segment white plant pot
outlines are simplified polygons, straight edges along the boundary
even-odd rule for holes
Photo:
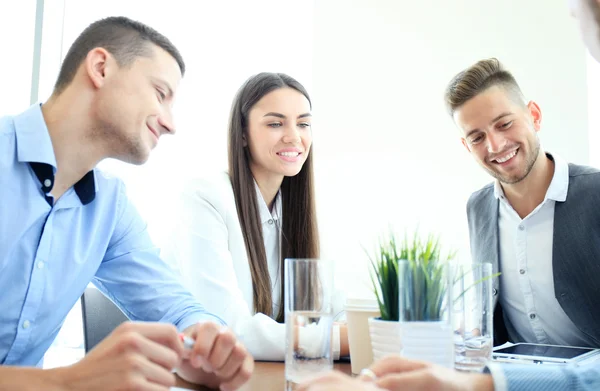
[[[454,368],[454,350],[453,331],[451,325],[447,322],[438,322],[416,321],[414,322],[403,322],[399,323],[400,333],[402,336],[403,344],[402,355],[410,359],[432,362],[445,367],[450,368]]]
[[[400,354],[402,350],[402,346],[400,332],[400,324],[396,321],[387,321],[376,318],[369,318],[369,330],[371,338],[371,342],[373,353],[373,359],[378,360],[390,354]]]

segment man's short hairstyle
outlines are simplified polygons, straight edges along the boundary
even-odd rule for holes
[[[475,64],[459,73],[451,80],[446,89],[444,98],[449,113],[452,117],[454,112],[471,99],[493,86],[500,86],[506,89],[517,102],[524,103],[523,95],[519,86],[512,74],[506,70],[496,58],[493,58],[479,61]]]
[[[112,54],[119,65],[125,67],[132,64],[137,57],[152,57],[152,44],[162,48],[174,58],[178,64],[182,75],[185,73],[185,64],[181,55],[176,47],[164,36],[152,28],[144,24],[125,17],[109,17],[97,21],[88,26],[79,36],[71,46],[62,64],[58,78],[55,85],[55,93],[60,93],[72,82],[79,67],[91,50],[98,47],[102,47]]]

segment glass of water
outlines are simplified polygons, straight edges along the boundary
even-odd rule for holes
[[[332,338],[333,314],[332,300],[333,284],[333,264],[329,261],[317,259],[285,259],[284,279],[285,283],[284,293],[285,307],[286,342],[285,372],[287,389],[294,389],[296,385],[322,372],[333,369]]]
[[[476,372],[482,371],[489,360],[491,360],[493,339],[493,298],[492,294],[493,284],[492,263],[474,263],[460,266],[455,283],[456,300],[454,300],[455,316],[455,331],[454,335],[455,349],[455,369],[463,371]]]

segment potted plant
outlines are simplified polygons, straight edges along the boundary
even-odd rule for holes
[[[381,317],[369,319],[374,358],[378,359],[388,354],[404,354],[414,358],[429,359],[442,353],[452,359],[452,327],[444,327],[449,320],[452,311],[446,311],[451,296],[453,275],[448,261],[456,257],[456,252],[452,252],[442,257],[439,237],[430,234],[423,240],[416,231],[411,240],[406,233],[401,243],[397,241],[393,234],[387,239],[381,241],[373,256],[369,256],[373,271],[371,279],[380,310]],[[443,341],[444,351],[440,352],[432,342],[441,337]],[[415,352],[427,353],[425,356]]]

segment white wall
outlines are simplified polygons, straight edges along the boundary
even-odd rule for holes
[[[61,58],[80,31],[93,21],[107,15],[126,15],[150,24],[171,38],[181,50],[189,66],[175,108],[179,134],[164,138],[146,166],[136,167],[109,161],[102,165],[126,179],[130,194],[149,223],[150,232],[159,245],[163,243],[171,221],[169,202],[175,198],[181,181],[190,175],[226,168],[226,119],[233,94],[246,77],[261,70],[284,71],[305,83],[314,101],[314,127],[318,206],[324,256],[337,260],[340,284],[356,295],[368,295],[367,260],[362,247],[373,248],[377,236],[391,225],[399,231],[416,226],[442,234],[445,243],[469,257],[464,206],[469,194],[490,180],[459,144],[458,132],[445,113],[442,98],[445,85],[455,73],[481,58],[496,56],[516,75],[527,97],[538,101],[544,114],[543,146],[579,164],[589,162],[586,101],[585,53],[564,2],[470,0],[402,2],[391,0],[322,0],[315,2],[245,1],[199,2],[195,12],[180,12],[190,6],[187,0],[158,1],[106,0],[101,8],[91,7],[87,1],[64,0],[65,8]],[[48,78],[42,91],[49,93],[53,78]]]
[[[52,10],[45,16],[40,99],[45,100],[50,93],[60,61],[77,34],[91,22],[106,15],[125,15],[146,22],[171,38],[181,50],[189,66],[175,108],[179,130],[177,137],[166,137],[145,166],[134,167],[108,161],[102,166],[124,177],[132,198],[148,221],[151,234],[160,245],[168,232],[170,207],[181,181],[191,175],[226,167],[226,123],[230,103],[237,88],[249,75],[263,70],[286,72],[300,80],[308,88],[314,103],[314,149],[316,160],[318,209],[322,238],[323,256],[337,261],[338,281],[353,296],[369,295],[368,262],[361,246],[372,249],[378,236],[391,224],[399,231],[417,226],[443,234],[444,242],[468,256],[465,203],[470,193],[490,180],[460,145],[458,132],[444,110],[442,99],[445,84],[457,72],[479,59],[496,55],[516,75],[526,96],[539,102],[544,114],[542,141],[545,148],[579,164],[589,162],[585,53],[564,2],[539,0],[422,0],[413,2],[390,0],[322,0],[314,1],[246,0],[195,1],[195,10],[190,12],[190,1],[105,0],[100,4],[87,0],[46,0]],[[15,83],[8,98],[0,101],[0,114],[19,111],[28,104],[33,33],[33,1],[27,1],[29,8],[18,14],[0,4],[0,34],[14,38],[1,41],[3,52],[16,53],[20,61],[1,63],[0,82],[4,86],[7,80]]]
[[[138,167],[114,161],[102,162],[102,167],[123,177],[128,186],[128,191],[140,211],[148,220],[150,233],[160,246],[167,235],[172,221],[171,205],[182,183],[191,176],[227,168],[227,121],[232,100],[237,90],[248,77],[262,71],[288,72],[310,88],[312,80],[312,29],[313,1],[282,2],[277,0],[243,1],[234,0],[214,1],[195,1],[192,8],[189,0],[127,0],[104,0],[101,7],[90,6],[93,1],[65,0],[64,38],[62,42],[62,58],[79,33],[91,23],[103,17],[122,15],[144,22],[165,35],[179,48],[186,62],[187,71],[179,89],[174,109],[175,120],[178,131],[175,137],[164,137],[146,165]],[[48,96],[51,91],[52,79],[46,82]]]
[[[0,116],[17,114],[25,109],[29,104],[30,100],[32,69],[35,16],[35,0],[11,2],[10,11],[4,3],[0,3],[0,51],[1,55],[0,66],[0,85],[2,89],[0,96]]]
[[[454,74],[482,58],[496,56],[513,72],[527,97],[538,102],[544,115],[541,139],[544,147],[574,162],[588,163],[588,142],[585,52],[577,34],[575,22],[569,17],[566,2],[539,0],[455,0],[451,1],[431,0],[409,1],[381,0],[329,0],[316,2],[314,57],[313,65],[315,114],[318,121],[314,138],[318,179],[318,202],[324,255],[338,261],[340,278],[352,295],[368,294],[367,262],[360,245],[374,246],[377,235],[386,231],[390,223],[399,231],[420,225],[422,229],[441,233],[445,243],[461,250],[462,257],[469,257],[465,208],[468,195],[491,180],[460,145],[458,131],[445,111],[442,98],[446,84]]]

